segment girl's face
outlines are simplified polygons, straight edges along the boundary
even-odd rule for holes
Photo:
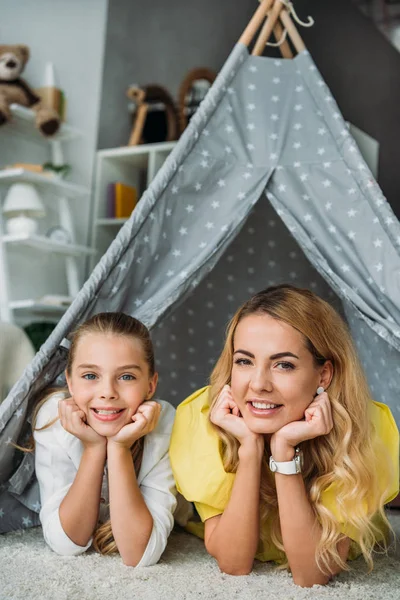
[[[155,391],[157,383],[157,374],[150,376],[148,363],[146,362],[141,341],[130,336],[94,333],[87,333],[78,342],[75,355],[70,374],[66,374],[70,394],[77,405],[85,413],[87,423],[98,433],[106,437],[113,436],[125,425],[132,422],[131,418],[136,412],[139,406],[143,401],[152,397]]]
[[[318,386],[328,387],[332,374],[332,365],[328,360],[323,367],[316,367],[312,355],[305,345],[304,339],[298,331],[289,325],[265,314],[255,314],[244,317],[239,323],[234,334],[234,350],[231,377],[231,389],[233,397],[249,429],[255,433],[264,434],[274,433],[290,422],[302,420],[306,409],[313,400]]]

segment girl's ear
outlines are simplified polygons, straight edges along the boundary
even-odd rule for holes
[[[158,381],[158,373],[156,372],[149,380],[149,386],[148,393],[146,397],[146,400],[150,400],[153,396],[156,390]]]
[[[71,383],[70,378],[67,371],[65,371],[65,377],[68,389],[71,396],[73,395],[72,392]]]
[[[319,385],[321,386],[326,390],[329,386],[331,382],[333,375],[333,365],[331,361],[327,360],[324,364],[321,371],[320,376],[320,381]]]

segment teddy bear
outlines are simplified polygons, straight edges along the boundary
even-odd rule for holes
[[[61,119],[58,113],[53,109],[44,105],[41,100],[30,87],[20,76],[30,56],[29,48],[25,45],[0,45],[0,126],[11,120],[12,116],[10,109],[10,104],[15,103],[30,108],[35,111],[35,119],[36,125],[40,132],[45,136],[51,136],[55,134],[59,128]]]

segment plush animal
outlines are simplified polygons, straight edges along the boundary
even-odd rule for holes
[[[12,115],[10,109],[10,104],[15,103],[31,108],[35,111],[36,115],[35,121],[38,129],[45,136],[51,136],[55,134],[60,126],[60,116],[54,109],[44,106],[40,98],[20,76],[30,56],[29,48],[24,45],[0,45],[0,126],[11,120]]]

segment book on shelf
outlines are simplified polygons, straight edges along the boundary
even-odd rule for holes
[[[137,189],[121,182],[112,182],[107,185],[106,218],[129,218],[137,203]]]

